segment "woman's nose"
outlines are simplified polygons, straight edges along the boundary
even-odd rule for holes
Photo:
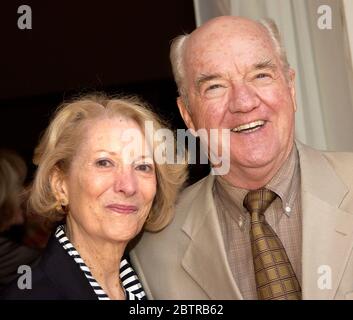
[[[135,194],[137,189],[137,184],[136,177],[132,168],[125,168],[116,173],[115,177],[114,186],[114,191],[118,193],[120,192],[125,194],[127,196],[131,196]]]

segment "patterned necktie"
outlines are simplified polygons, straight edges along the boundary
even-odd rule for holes
[[[283,246],[280,240],[269,224],[265,220],[264,212],[270,205],[277,195],[273,192],[267,189],[259,189],[261,190],[250,191],[244,199],[244,207],[248,210],[251,215],[251,229],[250,234],[257,291],[259,300],[301,300],[301,290],[300,286],[287,255]]]

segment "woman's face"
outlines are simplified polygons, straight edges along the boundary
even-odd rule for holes
[[[111,119],[102,119],[94,121],[88,123],[83,139],[74,157],[67,175],[63,180],[62,189],[67,197],[69,205],[68,223],[71,229],[71,236],[75,237],[74,232],[79,232],[87,236],[112,242],[127,242],[139,233],[150,211],[156,192],[156,177],[155,166],[149,148],[144,142],[144,136],[136,122],[131,119],[117,116]]]

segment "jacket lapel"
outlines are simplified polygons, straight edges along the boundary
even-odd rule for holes
[[[87,279],[77,263],[66,253],[64,249],[53,235],[49,241],[45,252],[38,266],[43,271],[50,281],[53,286],[52,290],[56,290],[59,295],[64,299],[73,300],[97,300],[98,298],[94,292]]]
[[[193,214],[189,215],[183,227],[183,231],[190,237],[190,244],[186,251],[182,261],[182,266],[186,271],[199,285],[206,293],[210,299],[242,299],[241,294],[233,278],[232,273],[229,267],[217,214],[213,198],[212,190],[214,182],[214,176],[209,175],[200,189],[190,210]]]
[[[301,171],[302,195],[303,235],[302,266],[303,274],[302,287],[303,299],[333,299],[337,290],[345,269],[353,243],[353,215],[339,208],[343,199],[349,191],[336,174],[326,158],[320,153],[298,143],[297,145],[299,152]]]

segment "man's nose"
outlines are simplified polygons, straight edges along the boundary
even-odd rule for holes
[[[118,193],[124,193],[127,197],[131,196],[135,194],[137,190],[137,182],[135,174],[134,175],[135,171],[132,168],[128,167],[130,168],[125,168],[116,173],[114,179],[114,191]]]
[[[240,82],[234,83],[232,87],[232,91],[229,103],[229,110],[233,113],[237,112],[246,113],[251,111],[256,108],[260,105],[260,100],[254,88],[253,88],[248,84],[242,81]]]

